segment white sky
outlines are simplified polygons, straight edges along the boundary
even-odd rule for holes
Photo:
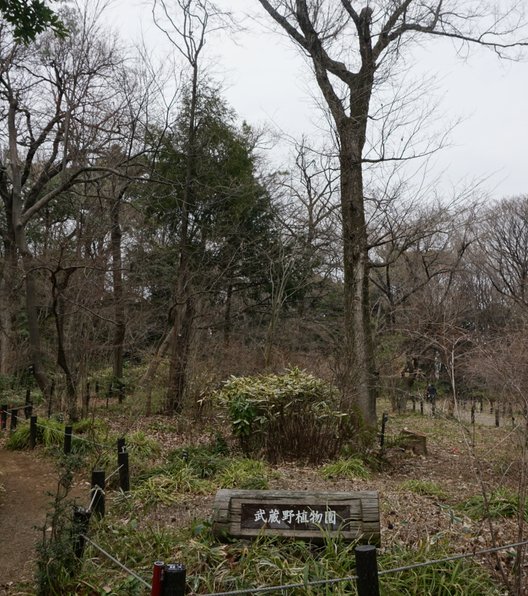
[[[485,178],[484,188],[495,198],[528,193],[528,62],[501,62],[490,52],[478,50],[466,61],[457,58],[453,49],[446,42],[428,46],[417,58],[416,72],[437,73],[437,95],[442,96],[441,111],[447,123],[463,118],[450,136],[450,145],[435,157],[434,172],[441,172],[444,188],[471,180]],[[314,104],[311,90],[316,87],[308,67],[288,40],[251,21],[246,21],[247,30],[234,36],[210,39],[207,49],[212,71],[216,78],[224,83],[225,97],[241,118],[254,126],[269,124],[293,137],[304,135],[320,138],[321,116]],[[163,53],[169,49],[162,36],[151,23],[150,2],[115,0],[108,11],[106,20],[126,40],[132,43],[144,35],[147,45]],[[255,6],[257,13],[261,11],[256,0],[223,0],[240,22],[244,12]],[[285,149],[274,148],[274,157],[285,155]]]

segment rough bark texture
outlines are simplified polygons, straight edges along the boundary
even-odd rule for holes
[[[110,209],[111,219],[111,241],[112,263],[112,272],[114,307],[115,327],[113,341],[113,376],[117,379],[121,380],[123,376],[124,344],[126,329],[126,319],[124,301],[121,246],[122,233],[120,222],[120,216],[121,198],[119,195],[113,202]]]

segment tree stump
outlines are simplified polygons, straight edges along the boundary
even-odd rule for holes
[[[419,433],[405,429],[400,432],[399,444],[405,449],[411,450],[414,454],[419,455],[427,455],[426,436],[425,434]]]

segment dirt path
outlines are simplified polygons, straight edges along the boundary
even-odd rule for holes
[[[50,500],[49,492],[54,492],[56,488],[57,474],[53,464],[32,454],[21,452],[8,451],[0,447],[0,483],[6,490],[0,494],[0,595],[11,593],[9,588],[12,583],[33,578],[34,572],[35,544],[39,537],[39,532],[34,528],[43,524]]]

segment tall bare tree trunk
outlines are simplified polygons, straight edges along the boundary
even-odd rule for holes
[[[343,226],[345,325],[345,360],[346,364],[345,381],[343,389],[346,405],[350,407],[356,407],[368,425],[372,426],[376,425],[376,405],[374,391],[374,354],[370,321],[369,274],[368,246],[363,197],[363,179],[361,155],[362,145],[358,146],[356,133],[353,137],[347,129],[350,125],[344,124],[340,135],[341,203]]]
[[[7,241],[5,244],[5,260],[0,279],[0,374],[7,375],[13,371],[13,327],[12,323],[13,317],[13,288],[17,278],[16,267],[17,269],[17,258],[16,249],[13,242]]]
[[[194,314],[194,308],[191,285],[191,249],[189,236],[190,214],[190,208],[194,202],[194,194],[196,162],[196,118],[198,99],[198,63],[194,61],[192,73],[191,90],[187,139],[186,168],[185,182],[182,195],[181,216],[181,223],[179,264],[175,289],[174,324],[172,339],[168,386],[166,400],[166,408],[169,415],[182,410],[187,380],[187,369],[189,360]]]
[[[123,376],[124,344],[126,329],[126,323],[123,286],[122,263],[121,245],[122,235],[120,219],[121,196],[117,196],[113,202],[111,208],[111,238],[113,290],[115,321],[116,322],[113,340],[113,375],[117,380],[121,380]]]
[[[12,218],[11,223],[17,249],[22,261],[23,271],[25,282],[26,305],[30,353],[34,376],[45,398],[49,399],[49,380],[43,367],[37,304],[37,295],[34,263],[34,259],[27,244],[25,228],[22,222],[22,174],[17,145],[16,115],[18,106],[16,98],[11,97],[8,115],[8,123],[10,162],[12,189]]]
[[[66,311],[65,313],[64,292],[68,284],[69,279],[76,269],[71,268],[69,269],[56,271],[52,275],[53,304],[52,305],[55,321],[57,333],[57,362],[63,371],[65,376],[66,381],[67,411],[69,420],[73,422],[78,420],[77,397],[76,381],[68,362],[66,344],[65,323]],[[62,272],[62,281],[58,278]]]

